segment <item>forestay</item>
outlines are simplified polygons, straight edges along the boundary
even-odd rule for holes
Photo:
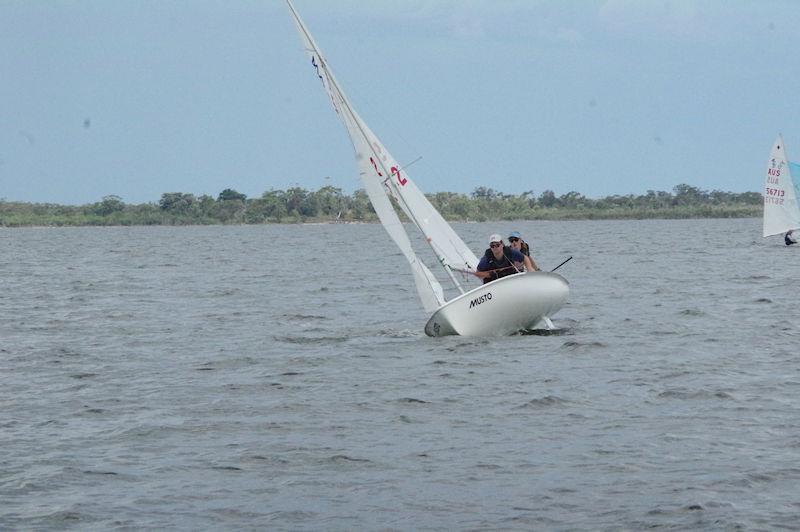
[[[453,272],[460,270],[475,271],[478,259],[430,203],[399,164],[355,111],[337,82],[327,63],[291,2],[287,1],[312,64],[328,95],[335,111],[345,126],[354,148],[362,183],[381,222],[391,237],[401,250],[412,268],[420,297],[426,310],[430,312],[441,306],[445,301],[442,288],[428,268],[416,257],[406,232],[389,198],[393,198],[407,216],[422,233],[457,288],[463,292]]]
[[[798,190],[792,175],[800,177],[800,165],[788,161],[782,137],[779,135],[773,146],[767,166],[765,177],[763,227],[763,237],[784,233],[791,230],[800,228],[800,208],[798,208]]]

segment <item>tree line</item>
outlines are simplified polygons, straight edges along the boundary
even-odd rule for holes
[[[255,199],[231,189],[225,189],[216,197],[178,192],[163,193],[158,203],[127,204],[117,195],[104,196],[100,202],[77,206],[42,203],[29,203],[0,200],[0,226],[153,225],[244,224],[322,222],[372,222],[378,220],[365,192],[362,188],[350,194],[344,194],[340,188],[325,186],[316,191],[295,187],[284,190],[268,190]],[[589,198],[575,191],[558,196],[551,190],[546,190],[537,195],[531,190],[517,195],[503,193],[490,188],[478,187],[470,194],[442,192],[425,195],[445,219],[452,221],[527,220],[548,219],[609,219],[754,217],[762,214],[763,196],[756,192],[733,193],[715,190],[710,192],[682,183],[670,192],[648,190],[644,195],[614,195],[601,198]]]

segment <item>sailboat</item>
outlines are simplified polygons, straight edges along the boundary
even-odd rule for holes
[[[780,134],[773,145],[767,165],[765,177],[763,222],[763,237],[785,233],[791,230],[800,229],[800,207],[798,207],[798,198],[800,194],[792,175],[800,177],[800,164],[789,162],[782,137]]]
[[[419,297],[425,310],[432,314],[424,329],[428,336],[462,335],[467,336],[493,336],[508,335],[534,328],[541,322],[552,328],[550,317],[565,304],[569,293],[569,284],[561,275],[551,272],[537,272],[519,273],[501,278],[471,289],[465,284],[470,280],[479,281],[473,275],[480,261],[427,199],[407,173],[353,108],[307,28],[299,16],[291,1],[286,0],[315,74],[320,81],[336,113],[346,129],[354,148],[361,181],[375,211],[387,233],[403,253],[411,268]],[[417,256],[393,202],[419,231],[458,294],[448,300],[440,283],[430,270]]]

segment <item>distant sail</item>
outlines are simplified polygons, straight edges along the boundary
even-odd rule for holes
[[[766,167],[764,190],[763,237],[785,233],[790,230],[800,229],[800,209],[798,205],[798,198],[800,194],[792,175],[800,177],[800,165],[788,161],[784,144],[782,137],[779,135],[774,144]]]

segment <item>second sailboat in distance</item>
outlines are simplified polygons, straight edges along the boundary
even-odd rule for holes
[[[797,238],[794,234],[795,230],[800,229],[800,206],[798,206],[798,199],[800,193],[794,180],[795,176],[800,177],[800,165],[789,161],[786,154],[785,144],[780,134],[774,143],[770,154],[765,175],[764,190],[763,237],[780,234],[784,234],[785,245],[791,245],[797,242]]]

